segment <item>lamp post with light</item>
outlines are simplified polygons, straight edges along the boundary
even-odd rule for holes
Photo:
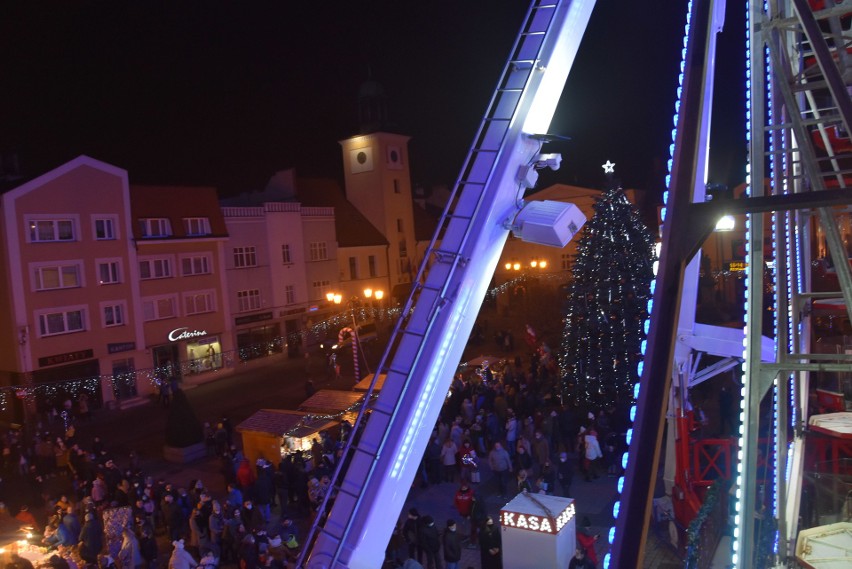
[[[358,353],[360,349],[360,340],[358,332],[358,326],[354,308],[361,306],[361,301],[359,297],[353,295],[346,303],[349,310],[352,323],[351,331],[352,341],[353,364],[355,379],[356,383],[361,379],[360,375],[359,358]],[[363,292],[365,298],[370,299],[374,298],[378,300],[382,299],[384,295],[384,291],[380,290],[374,290],[370,288],[365,288]],[[329,302],[338,305],[343,304],[343,296],[341,293],[329,292],[325,295]]]

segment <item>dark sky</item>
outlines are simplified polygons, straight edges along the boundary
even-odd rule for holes
[[[0,9],[0,152],[16,151],[25,173],[34,176],[82,153],[128,169],[132,183],[213,184],[228,192],[262,187],[273,171],[293,166],[306,175],[341,176],[339,140],[357,132],[357,95],[360,84],[370,76],[384,86],[395,131],[411,135],[411,165],[414,184],[453,183],[529,5],[525,0],[474,0],[299,2],[285,0],[248,2],[151,0],[122,1],[5,1]],[[686,0],[622,1],[600,0],[596,8],[550,131],[573,138],[550,149],[563,152],[563,169],[541,180],[599,187],[603,182],[600,164],[611,159],[624,185],[660,192],[668,150]],[[729,14],[725,35],[734,38],[734,46],[719,56],[732,69],[720,83],[728,113],[716,116],[724,125],[720,156],[712,161],[711,178],[733,184],[741,180],[745,142],[737,124],[742,116],[742,23],[739,7]]]

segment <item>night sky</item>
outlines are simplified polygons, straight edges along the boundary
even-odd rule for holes
[[[121,1],[4,2],[0,10],[0,152],[16,152],[25,175],[37,175],[83,153],[127,169],[132,183],[204,184],[218,186],[224,193],[261,188],[276,170],[294,166],[303,175],[342,177],[339,140],[357,133],[357,97],[360,84],[370,77],[385,87],[393,130],[410,135],[412,177],[415,185],[453,184],[529,5],[526,0],[292,2],[287,0],[246,2],[149,0]],[[612,160],[624,185],[661,192],[669,143],[686,0],[642,2],[600,0],[596,8],[550,131],[573,139],[548,148],[563,153],[563,169],[541,180],[602,187],[602,162]],[[743,115],[743,8],[729,8],[719,65],[725,67],[716,83],[721,104],[711,165],[711,180],[733,184],[741,181],[746,147],[740,123]]]

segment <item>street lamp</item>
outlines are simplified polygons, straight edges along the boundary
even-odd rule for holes
[[[360,300],[357,296],[353,296],[346,302],[349,310],[352,323],[352,341],[353,363],[355,378],[356,382],[361,379],[360,373],[358,353],[360,345],[360,339],[358,333],[358,327],[355,312],[355,307],[360,304]],[[370,288],[364,288],[363,293],[365,298],[370,299],[374,297],[378,300],[382,299],[384,295],[384,291],[380,290],[374,290]],[[343,304],[343,295],[339,293],[330,292],[326,294],[327,300],[337,305]]]

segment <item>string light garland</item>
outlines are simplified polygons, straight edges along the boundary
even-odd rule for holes
[[[633,386],[638,381],[637,366],[641,357],[641,345],[647,335],[644,329],[655,257],[653,238],[619,185],[610,178],[610,184],[594,205],[594,215],[585,226],[577,250],[577,257],[572,269],[573,278],[570,284],[560,360],[563,393],[579,406],[608,406],[633,402]]]
[[[0,387],[0,411],[8,410],[10,401],[16,398],[31,402],[37,399],[53,399],[57,397],[68,397],[76,399],[82,393],[93,395],[99,392],[103,384],[107,383],[109,389],[116,390],[126,385],[146,382],[156,389],[162,380],[174,374],[174,365],[178,367],[181,375],[190,375],[196,372],[194,361],[190,360],[167,366],[151,367],[118,374],[103,374],[81,378],[73,378],[45,383],[34,383],[31,374],[23,374],[26,379],[23,383]],[[290,343],[300,344],[310,339],[320,342],[339,333],[340,329],[350,325],[351,315],[348,310],[310,324],[305,330],[275,337],[265,342],[252,344],[228,351],[224,351],[217,357],[221,357],[223,366],[208,371],[215,372],[234,366],[236,362],[250,359],[258,354],[281,351]],[[510,293],[518,286],[530,280],[565,280],[564,273],[530,275],[522,274],[489,290],[487,296],[493,299],[502,294]],[[391,321],[399,317],[402,308],[396,307],[383,308],[369,307],[355,308],[358,319],[362,321],[366,320]]]

